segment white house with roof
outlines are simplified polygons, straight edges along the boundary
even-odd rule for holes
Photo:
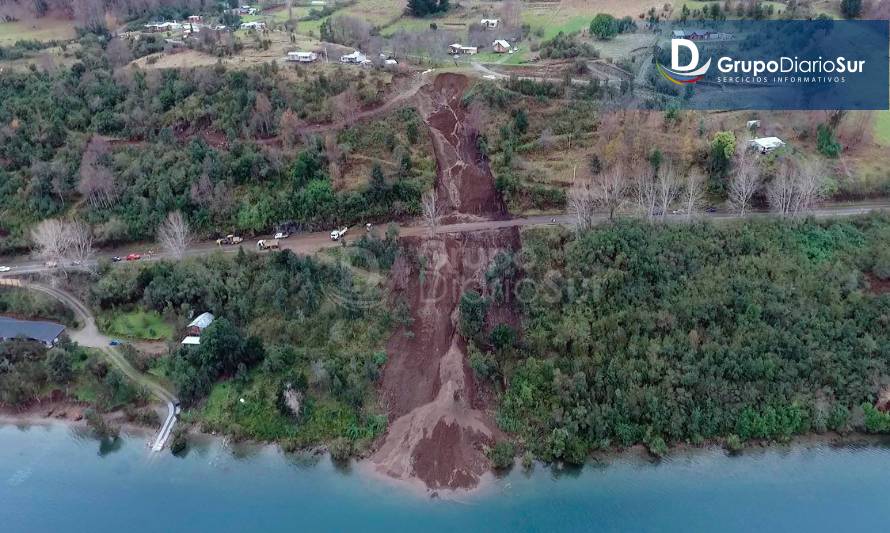
[[[511,50],[511,46],[509,42],[503,39],[497,39],[492,44],[492,48],[494,52],[499,53],[507,53]]]
[[[764,137],[762,138],[756,138],[749,141],[749,147],[753,148],[764,154],[771,152],[779,148],[784,147],[786,143],[777,137]]]
[[[478,53],[478,47],[472,46],[465,46],[459,43],[455,43],[449,46],[449,52],[452,54],[473,55]]]
[[[493,29],[497,28],[499,23],[499,19],[492,19],[485,18],[481,19],[480,24],[484,27],[488,29]]]
[[[239,29],[246,30],[262,30],[266,29],[266,23],[261,21],[252,21],[250,22],[246,22],[241,24]]]
[[[200,345],[200,336],[205,329],[214,321],[215,317],[212,313],[206,312],[198,316],[187,325],[187,336],[182,340],[181,344],[188,345]]]
[[[317,53],[310,51],[291,51],[293,52],[288,52],[286,60],[292,62],[306,63],[310,63],[315,62],[318,58]]]
[[[341,63],[350,64],[367,64],[372,63],[364,54],[357,50],[356,50],[349,54],[343,55],[339,58]]]
[[[171,22],[158,22],[146,24],[145,23],[144,27],[146,31],[153,32],[180,31],[183,29],[183,24],[175,21]]]

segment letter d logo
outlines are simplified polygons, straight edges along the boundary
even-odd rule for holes
[[[700,76],[706,73],[710,66],[711,60],[709,59],[702,68],[695,69],[699,61],[699,51],[696,44],[692,41],[687,39],[675,39],[671,40],[671,58],[672,62],[671,69],[674,73],[686,76]],[[680,65],[680,46],[688,49],[690,53],[690,62],[686,65]]]

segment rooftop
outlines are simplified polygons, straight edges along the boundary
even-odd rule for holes
[[[207,327],[212,323],[215,318],[214,315],[206,311],[194,319],[191,323],[189,323],[188,327],[196,327],[200,329],[203,329]]]
[[[0,317],[0,339],[10,339],[22,337],[30,340],[34,340],[49,344],[56,340],[65,328],[62,324],[44,321],[34,321],[20,320],[7,317]]]

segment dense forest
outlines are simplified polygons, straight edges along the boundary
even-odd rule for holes
[[[577,235],[551,229],[526,231],[521,265],[493,268],[494,273],[521,269],[525,276],[516,294],[525,316],[519,340],[495,331],[470,352],[474,368],[482,377],[506,383],[498,413],[499,424],[541,457],[581,463],[592,450],[645,443],[654,454],[664,453],[669,443],[724,440],[732,447],[750,439],[786,439],[795,434],[862,427],[864,414],[870,427],[881,427],[876,414],[859,406],[866,402],[873,403],[890,370],[890,295],[886,291],[890,273],[890,220],[884,215],[846,221],[814,222],[749,221],[745,223],[650,226],[639,223],[621,223]],[[485,301],[465,297],[461,308],[464,325],[484,316]]]
[[[305,227],[386,217],[396,208],[401,214],[419,212],[419,198],[424,186],[410,158],[419,119],[411,109],[391,117],[396,128],[392,130],[383,149],[402,158],[398,171],[378,169],[373,185],[370,171],[363,185],[344,190],[334,184],[329,168],[331,152],[339,158],[348,147],[329,147],[322,138],[301,133],[305,124],[337,120],[365,105],[373,105],[387,86],[386,75],[336,67],[336,73],[285,71],[269,64],[247,70],[230,70],[220,65],[207,68],[158,70],[120,67],[142,50],[150,36],[132,43],[118,38],[109,41],[88,33],[77,42],[77,62],[67,68],[5,73],[0,84],[0,253],[26,248],[29,227],[40,219],[76,213],[92,225],[99,244],[151,238],[168,211],[181,210],[197,230],[208,233],[238,230],[259,233],[287,221]]]
[[[372,387],[387,359],[383,347],[397,314],[379,306],[385,299],[380,287],[364,278],[371,257],[379,268],[389,268],[399,247],[394,232],[381,239],[366,237],[350,247],[336,250],[349,255],[348,263],[331,264],[328,260],[297,256],[288,251],[262,255],[239,252],[235,257],[219,255],[184,262],[146,264],[136,268],[108,268],[90,291],[94,306],[104,309],[120,309],[135,306],[157,310],[183,327],[189,315],[209,311],[219,318],[201,335],[201,346],[183,346],[164,359],[159,369],[173,381],[185,406],[196,407],[187,416],[209,429],[224,431],[235,436],[280,441],[286,445],[301,446],[336,441],[350,449],[353,443],[366,444],[386,428],[386,417],[376,413]]]

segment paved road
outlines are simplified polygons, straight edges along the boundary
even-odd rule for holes
[[[137,371],[118,350],[110,345],[111,338],[100,333],[96,325],[95,318],[89,309],[73,295],[63,290],[45,285],[16,279],[0,279],[0,285],[21,287],[43,293],[62,302],[73,310],[84,326],[78,331],[68,331],[72,340],[83,346],[99,349],[113,365],[127,377],[140,386],[145,388],[167,405],[168,414],[152,446],[154,451],[160,451],[164,446],[175,424],[178,407],[178,400],[175,395],[150,377]]]
[[[467,221],[440,225],[436,230],[438,234],[485,231],[510,227],[541,226],[554,224],[568,226],[574,225],[574,218],[569,214],[520,217],[503,220],[475,219]],[[811,214],[817,218],[827,218],[860,215],[875,211],[890,210],[890,200],[824,205]],[[302,233],[280,241],[282,249],[287,249],[300,254],[311,254],[326,248],[340,246],[340,242],[330,241],[329,232]],[[50,271],[42,262],[21,256],[16,258],[0,259],[0,264],[12,267],[10,273],[0,273],[0,277]],[[96,254],[97,258],[109,259],[114,256],[124,257],[132,251],[144,254],[142,261],[148,261],[172,258],[168,253],[159,252],[146,256],[146,250],[159,249],[157,244],[144,244],[102,251]],[[239,246],[218,246],[212,241],[204,241],[192,245],[185,253],[186,257],[202,256],[218,252],[233,253],[238,252]],[[400,236],[420,236],[428,234],[428,227],[417,223],[412,223],[400,228]],[[720,221],[738,219],[738,215],[725,212],[700,214],[701,219]],[[365,231],[361,226],[350,227],[346,240],[358,239]],[[768,212],[753,212],[745,214],[745,218],[764,218],[776,216]],[[684,215],[669,215],[664,219],[669,222],[685,221]],[[595,217],[595,223],[602,224],[608,222],[607,214],[601,214]],[[255,249],[255,240],[246,241],[242,244],[248,249]],[[272,236],[257,236],[256,239],[270,239]],[[379,232],[383,226],[377,226]]]

